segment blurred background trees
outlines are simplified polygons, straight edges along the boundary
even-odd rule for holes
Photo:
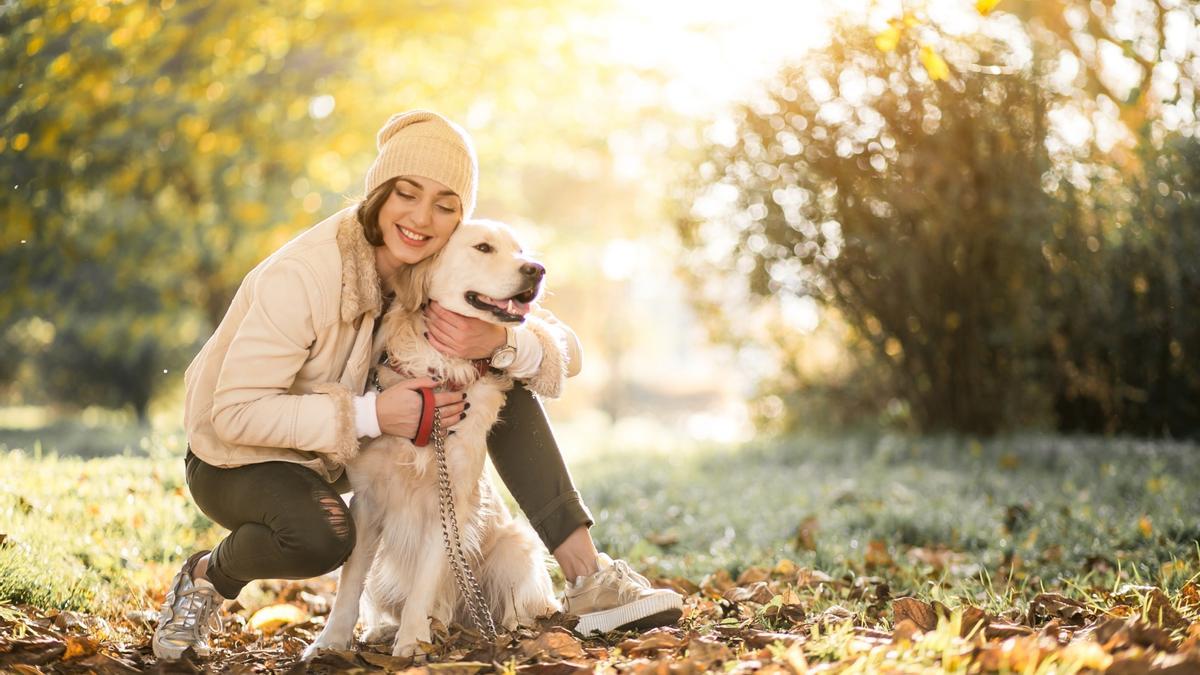
[[[430,106],[462,122],[476,137],[482,168],[479,214],[517,223],[549,262],[553,308],[584,337],[589,363],[558,414],[676,424],[703,438],[745,437],[739,405],[749,397],[762,429],[870,424],[987,434],[1025,428],[1159,435],[1199,434],[1196,297],[1200,274],[1196,92],[1200,74],[1200,10],[1182,0],[971,0],[701,3],[637,3],[630,0],[376,3],[287,0],[266,4],[172,0],[101,2],[9,3],[0,8],[0,215],[0,405],[45,404],[68,416],[89,405],[117,409],[144,423],[156,405],[172,421],[183,368],[216,325],[244,273],[271,250],[356,197],[380,125],[393,111]]]
[[[813,406],[814,377],[803,370],[805,341],[772,340],[782,373],[764,388],[774,404],[766,413],[790,415],[790,425],[811,425],[833,407],[838,422],[889,415],[923,431],[953,430],[987,434],[1032,426],[1074,431],[1182,436],[1200,433],[1198,341],[1193,305],[1200,256],[1195,102],[1200,70],[1197,8],[1180,2],[1014,2],[1004,19],[967,32],[950,30],[930,14],[915,12],[893,17],[881,30],[859,23],[842,25],[828,46],[785,69],[715,133],[685,194],[679,229],[691,253],[686,273],[699,282],[703,305],[727,324],[746,311],[739,292],[760,308],[811,297],[846,326],[843,338],[863,356],[823,385]],[[996,2],[978,2],[979,14],[990,14]]]

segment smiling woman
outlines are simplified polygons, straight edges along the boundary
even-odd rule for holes
[[[152,645],[158,658],[177,659],[190,647],[203,656],[223,599],[232,599],[252,579],[314,577],[341,566],[356,545],[355,524],[341,495],[349,490],[343,467],[358,455],[360,441],[384,435],[415,439],[428,404],[436,407],[442,429],[451,431],[469,412],[465,393],[444,390],[433,376],[414,377],[365,393],[370,369],[379,362],[386,335],[375,336],[382,314],[415,314],[430,296],[427,273],[453,233],[474,208],[477,165],[471,140],[461,128],[436,113],[416,111],[393,116],[378,134],[379,155],[367,173],[364,201],[335,214],[300,234],[249,272],[222,321],[186,372],[187,484],[200,510],[232,532],[211,551],[201,551],[188,558],[168,590]],[[472,257],[505,254],[518,260],[517,282],[500,291],[489,285],[471,286],[506,299],[473,298],[505,323],[522,324],[514,330],[429,303],[425,317],[429,347],[500,370],[517,382],[504,403],[504,421],[493,430],[488,449],[500,475],[569,580],[566,603],[584,625],[605,631],[633,621],[674,622],[680,615],[681,598],[671,592],[653,590],[596,551],[588,530],[593,521],[571,481],[545,415],[532,393],[557,397],[566,378],[579,372],[582,351],[573,332],[545,309],[530,307],[545,269],[495,242],[478,242],[464,251]],[[468,277],[482,267],[473,258],[460,267]]]

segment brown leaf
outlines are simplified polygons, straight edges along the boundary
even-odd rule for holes
[[[714,639],[700,637],[691,639],[688,644],[686,653],[687,657],[695,661],[700,668],[706,670],[712,665],[734,659],[733,651],[725,644]]]
[[[752,566],[745,569],[738,577],[737,582],[738,586],[743,586],[766,581],[770,576],[770,571],[762,567],[756,566]]]
[[[687,596],[700,592],[701,588],[696,584],[685,577],[659,578],[651,579],[652,585],[656,588],[666,588],[674,591],[686,597]]]
[[[856,614],[850,610],[839,605],[831,605],[813,619],[815,622],[822,625],[829,624],[840,624],[854,619]]]
[[[766,647],[777,642],[787,645],[803,642],[804,636],[799,634],[756,630],[741,632],[739,635],[748,646],[755,648],[761,648]]]
[[[1145,617],[1149,622],[1163,627],[1172,632],[1186,627],[1189,622],[1180,615],[1164,592],[1157,588],[1153,588],[1147,596]]]
[[[1111,664],[1105,671],[1105,675],[1142,675],[1152,672],[1153,664],[1153,655],[1138,655],[1115,660]]]
[[[89,636],[68,635],[65,639],[66,648],[62,658],[64,660],[79,658],[94,655],[99,649],[99,641]]]
[[[807,551],[812,551],[816,550],[816,538],[819,528],[818,519],[814,516],[809,516],[800,523],[793,538],[793,546],[796,550]]]
[[[765,604],[769,603],[775,594],[769,587],[765,581],[757,581],[746,587],[741,586],[730,589],[723,594],[724,598],[733,602],[744,602],[749,601],[761,604]]]
[[[677,629],[666,627],[652,630],[640,636],[625,640],[619,646],[624,653],[634,656],[641,656],[665,649],[672,650],[688,644],[688,639],[679,635]]]
[[[401,657],[364,650],[357,653],[359,657],[368,664],[390,671],[403,670],[413,667],[413,659],[408,657]]]
[[[1135,643],[1147,647],[1153,647],[1165,651],[1170,651],[1173,647],[1173,643],[1168,633],[1159,627],[1140,621],[1136,621],[1127,624],[1128,635],[1130,640]]]
[[[932,605],[916,598],[908,597],[903,597],[892,600],[893,624],[897,625],[905,619],[911,620],[921,631],[926,632],[932,631],[937,627],[938,615]]]
[[[1034,631],[1028,627],[1011,623],[999,622],[993,622],[986,625],[984,629],[984,637],[989,640],[998,639],[1003,640],[1009,638],[1034,634]]]
[[[888,567],[894,564],[894,560],[888,550],[886,542],[881,540],[872,540],[868,544],[864,559],[867,569],[874,569],[884,567]]]
[[[768,605],[764,612],[764,616],[774,619],[783,619],[797,625],[806,617],[806,611],[803,605],[798,603],[786,603],[777,605]]]
[[[703,592],[713,597],[718,597],[722,596],[724,592],[736,586],[728,571],[724,569],[719,569],[704,578],[701,583],[701,588]]]
[[[1187,607],[1192,608],[1200,605],[1200,590],[1195,581],[1188,581],[1180,590],[1178,594],[1179,599],[1182,604]]]
[[[527,658],[568,660],[573,659],[584,658],[585,654],[580,641],[564,628],[554,627],[531,640],[522,640],[520,644],[520,651]]]
[[[967,605],[962,611],[962,617],[960,633],[960,637],[965,638],[972,633],[981,634],[983,630],[990,622],[991,618],[985,611],[979,608]]]
[[[1030,625],[1039,626],[1051,619],[1056,618],[1061,619],[1064,623],[1077,626],[1082,626],[1095,617],[1092,612],[1082,603],[1056,593],[1041,593],[1031,601],[1027,617],[1027,621]]]
[[[517,672],[523,675],[574,675],[592,671],[593,667],[584,663],[579,663],[568,661],[555,661],[553,662],[529,664],[517,667]],[[490,664],[484,664],[486,666],[491,668]]]
[[[893,642],[900,643],[910,643],[914,641],[916,637],[922,633],[918,625],[910,618],[904,618],[897,623],[893,631],[892,638]]]
[[[829,575],[821,571],[803,568],[798,571],[796,578],[796,583],[798,587],[806,589],[818,587],[823,584],[832,584],[837,583]]]

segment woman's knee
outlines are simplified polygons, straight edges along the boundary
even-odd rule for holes
[[[342,565],[352,552],[356,539],[356,532],[350,511],[337,495],[320,496],[317,503],[319,515],[293,526],[280,543],[285,552],[296,564],[295,576],[312,577],[327,573]]]

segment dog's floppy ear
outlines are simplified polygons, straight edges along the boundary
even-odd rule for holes
[[[402,265],[392,278],[392,284],[396,291],[396,296],[392,306],[401,309],[409,314],[418,311],[427,299],[435,262],[442,255],[440,251],[413,265]]]

